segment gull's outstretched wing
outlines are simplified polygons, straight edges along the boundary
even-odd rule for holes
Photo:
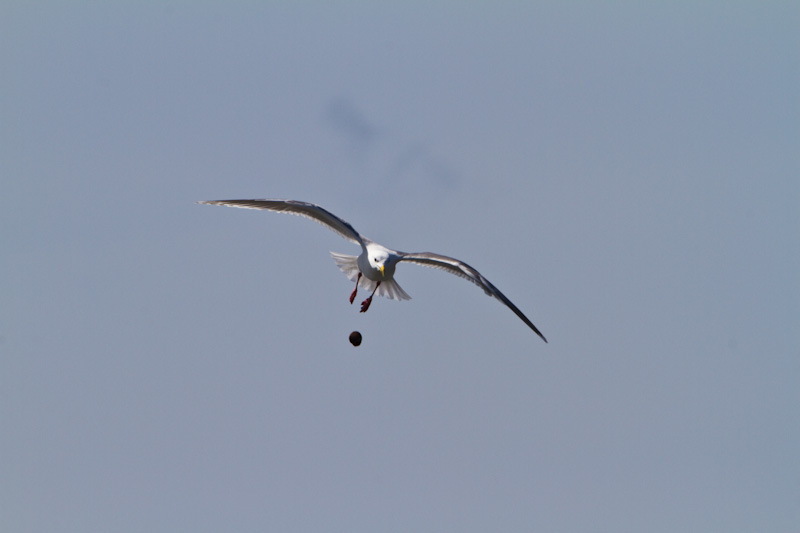
[[[397,252],[400,257],[400,261],[404,261],[418,264],[429,267],[441,269],[466,279],[483,289],[486,294],[499,300],[509,308],[538,335],[547,343],[546,339],[534,325],[509,299],[475,269],[462,261],[449,257],[429,252],[413,253]]]
[[[250,200],[230,200],[200,201],[199,204],[220,205],[243,208],[260,209],[297,215],[312,219],[324,225],[346,239],[362,246],[369,240],[357,232],[349,223],[321,207],[317,205],[305,202],[289,200],[252,199]]]

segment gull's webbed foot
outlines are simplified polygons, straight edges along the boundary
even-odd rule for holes
[[[358,284],[362,274],[360,271],[357,278],[355,287],[351,294],[349,298],[350,304],[354,304],[353,303],[357,294]]]
[[[374,296],[380,286],[381,282],[379,281],[378,281],[375,288],[372,293],[367,299],[362,302],[361,307],[361,311],[362,313],[367,311],[368,310]]]
[[[360,312],[366,312],[369,308],[372,300],[372,296],[370,296],[370,297],[364,300],[361,304],[361,308]]]

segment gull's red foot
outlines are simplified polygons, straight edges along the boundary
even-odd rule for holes
[[[370,296],[370,297],[364,300],[361,304],[361,308],[360,312],[366,312],[369,308],[372,300],[372,296]]]
[[[362,274],[360,271],[357,278],[355,287],[350,296],[349,300],[351,304],[353,303],[355,298],[357,294],[358,284]]]
[[[361,307],[361,311],[362,313],[367,311],[375,294],[377,291],[381,283],[382,282],[378,281],[375,288],[372,293],[367,299],[362,302]]]

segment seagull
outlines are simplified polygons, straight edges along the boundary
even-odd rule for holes
[[[531,321],[499,290],[474,268],[460,260],[430,252],[409,253],[392,250],[372,241],[355,230],[351,224],[322,207],[314,204],[295,200],[252,199],[248,200],[217,200],[196,202],[203,204],[265,210],[302,216],[313,220],[327,227],[347,240],[359,245],[362,251],[359,257],[330,252],[336,264],[349,279],[356,284],[349,298],[350,304],[354,302],[359,286],[372,294],[361,303],[361,312],[367,312],[375,294],[397,300],[407,300],[411,298],[398,284],[394,278],[396,265],[401,262],[412,263],[443,270],[464,278],[478,286],[489,296],[497,299],[509,308],[543,340],[548,341]]]

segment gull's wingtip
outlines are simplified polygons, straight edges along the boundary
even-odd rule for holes
[[[546,343],[548,343],[547,339],[545,337],[532,323],[528,323],[528,324],[535,333]]]

